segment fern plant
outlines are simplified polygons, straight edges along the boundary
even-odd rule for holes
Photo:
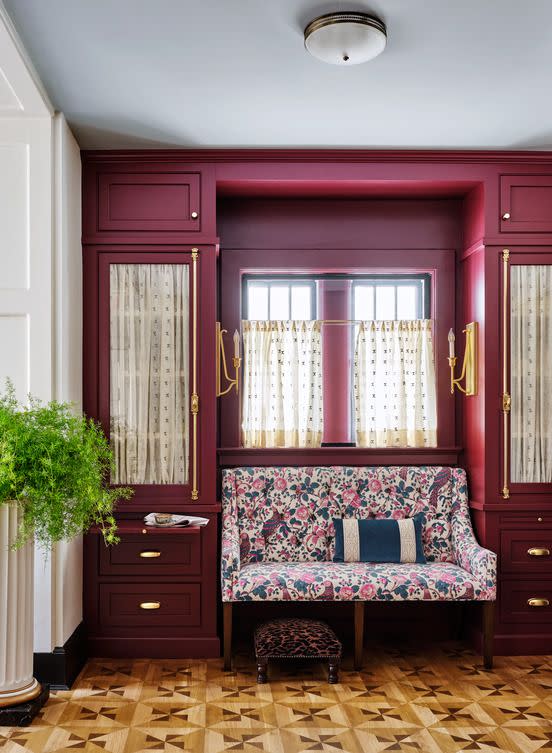
[[[112,451],[101,427],[92,420],[75,413],[70,404],[53,401],[46,404],[31,397],[27,406],[18,403],[13,385],[8,380],[5,392],[0,398],[0,503],[16,503],[21,510],[20,525],[13,547],[19,547],[34,538],[45,548],[50,548],[54,542],[70,538],[96,524],[101,528],[106,544],[119,542],[114,511],[117,500],[131,497],[133,490],[123,487],[110,488],[108,481],[113,462]]]

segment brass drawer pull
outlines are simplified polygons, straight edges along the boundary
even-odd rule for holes
[[[145,550],[140,552],[139,556],[142,558],[156,558],[161,556],[161,552],[156,550]]]
[[[549,556],[551,551],[547,548],[530,548],[527,550],[527,554],[531,556],[538,556],[536,557]]]
[[[527,602],[528,606],[535,607],[548,607],[550,604],[549,600],[545,598],[530,598]]]
[[[141,602],[139,606],[140,606],[141,609],[146,610],[155,610],[160,608],[161,604],[161,602],[157,601],[153,601],[151,602]]]

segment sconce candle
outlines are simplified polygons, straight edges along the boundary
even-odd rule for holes
[[[472,396],[477,394],[478,361],[477,356],[478,334],[478,322],[473,322],[466,325],[466,328],[462,331],[466,334],[466,339],[464,356],[461,375],[456,379],[454,373],[457,360],[455,353],[455,335],[451,328],[448,335],[449,349],[449,354],[448,361],[451,373],[451,395],[456,387],[467,396]],[[465,387],[460,383],[465,379]]]
[[[450,359],[455,358],[455,336],[453,331],[452,328],[449,331],[448,337],[449,347],[449,357]]]

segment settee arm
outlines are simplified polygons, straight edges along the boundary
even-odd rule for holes
[[[497,554],[479,545],[474,534],[468,507],[467,498],[456,498],[453,504],[452,513],[452,540],[455,563],[471,574],[483,590],[485,600],[496,600],[497,571]]]
[[[235,480],[235,474],[230,470],[224,470],[222,484],[222,527],[221,550],[221,580],[222,600],[228,602],[233,600],[234,588],[235,581],[240,568],[240,544],[238,522],[237,498]]]

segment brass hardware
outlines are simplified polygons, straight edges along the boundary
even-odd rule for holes
[[[161,551],[151,550],[140,551],[139,556],[142,558],[156,558],[161,556]]]
[[[142,534],[147,534],[147,529],[142,529]]]
[[[502,328],[503,350],[502,358],[503,362],[503,393],[502,402],[503,424],[503,480],[502,497],[508,500],[510,496],[509,487],[509,419],[511,407],[511,396],[509,388],[508,371],[508,348],[507,344],[508,332],[509,277],[509,259],[510,253],[509,249],[503,249],[502,254],[503,284],[502,319]]]
[[[511,218],[511,214],[509,212],[505,212],[502,216],[502,219],[505,220],[509,220]]]
[[[543,522],[543,518],[542,517],[538,517],[537,520],[537,522]]]
[[[191,214],[191,218],[193,219],[197,219],[198,217],[198,212],[196,211],[192,211]]]
[[[473,396],[477,394],[478,365],[478,322],[470,322],[463,331],[466,335],[464,356],[461,375],[455,379],[454,375],[457,359],[454,353],[454,344],[455,338],[452,328],[449,332],[449,354],[448,361],[451,373],[451,395],[456,387],[467,396]],[[465,387],[460,383],[465,379]]]
[[[527,602],[528,606],[533,607],[548,607],[550,604],[549,600],[545,598],[531,598],[527,600]]]
[[[160,608],[161,604],[161,602],[157,601],[154,601],[150,602],[141,602],[139,605],[141,609],[146,610],[155,610]]]
[[[192,268],[192,378],[192,391],[190,404],[190,408],[192,419],[192,480],[191,499],[196,502],[199,498],[198,479],[197,444],[198,438],[198,421],[199,405],[197,364],[198,360],[197,352],[198,348],[198,276],[199,248],[191,248]]]
[[[531,556],[535,556],[539,557],[544,556],[550,556],[550,551],[549,549],[544,547],[542,548],[534,547],[536,548],[531,548],[527,550],[527,554]]]
[[[217,397],[223,396],[230,392],[235,387],[237,394],[239,391],[239,372],[242,360],[239,354],[240,350],[239,345],[239,334],[236,329],[233,337],[234,343],[234,354],[232,360],[235,373],[234,380],[229,377],[223,337],[228,331],[221,328],[220,322],[216,322],[216,341],[217,345],[216,364],[216,393]],[[223,391],[221,387],[221,361],[227,386]]]

